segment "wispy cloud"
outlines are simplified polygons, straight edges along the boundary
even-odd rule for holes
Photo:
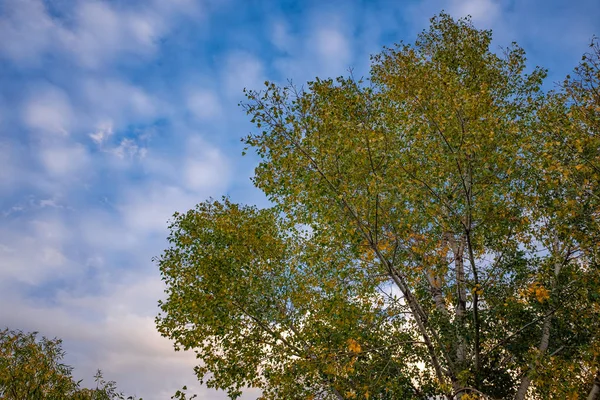
[[[213,120],[222,117],[223,110],[218,95],[213,91],[209,89],[195,89],[197,90],[190,91],[187,97],[187,107],[194,117],[201,121],[206,120]]]
[[[233,97],[238,97],[244,88],[254,88],[261,87],[266,77],[264,73],[264,67],[262,61],[252,54],[244,51],[234,51],[226,55],[224,61],[224,68],[222,71],[226,94]]]
[[[0,52],[13,61],[27,65],[35,65],[42,62],[42,58],[52,53],[59,53],[69,61],[83,68],[96,69],[115,62],[122,63],[138,57],[154,56],[158,48],[158,41],[173,28],[174,19],[183,16],[198,16],[201,9],[200,3],[193,1],[173,1],[168,8],[162,1],[149,1],[142,7],[135,3],[120,3],[95,0],[78,0],[64,4],[60,3],[53,4],[58,12],[54,15],[48,12],[48,3],[39,0],[4,0],[3,5],[5,11],[0,19],[0,35],[4,38],[0,43]]]
[[[26,101],[22,111],[24,124],[32,130],[47,133],[64,135],[68,134],[74,119],[74,113],[67,95],[60,89],[54,86],[46,85],[32,93]]]
[[[89,136],[97,145],[101,145],[106,141],[114,134],[114,130],[112,121],[105,121],[99,124],[98,124],[97,128],[94,132],[89,134]]]
[[[91,161],[86,147],[80,144],[61,143],[59,144],[53,144],[45,146],[39,152],[41,162],[44,169],[50,177],[62,179],[68,179],[72,177],[76,177],[85,172],[85,169],[89,167]]]

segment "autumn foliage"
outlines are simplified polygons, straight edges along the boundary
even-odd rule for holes
[[[62,341],[58,339],[38,338],[36,332],[29,333],[7,329],[0,330],[0,399],[5,400],[136,400],[134,396],[127,397],[117,390],[115,381],[106,381],[99,369],[94,377],[96,387],[92,389],[81,387],[81,381],[75,381],[72,375],[73,368],[62,361],[66,353],[62,348]]]

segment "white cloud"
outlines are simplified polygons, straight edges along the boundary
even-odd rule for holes
[[[63,208],[63,206],[58,203],[56,199],[50,198],[46,199],[43,199],[39,200],[39,207],[44,208],[48,207],[59,208]]]
[[[144,135],[135,139],[129,138],[121,138],[117,145],[112,145],[108,142],[115,134],[112,119],[99,124],[97,129],[92,133],[88,135],[102,151],[111,154],[125,163],[116,163],[112,162],[110,166],[117,166],[126,167],[130,165],[127,161],[145,157],[148,149],[142,146],[138,142]]]
[[[202,120],[214,119],[219,117],[222,115],[222,111],[219,98],[213,91],[207,90],[198,90],[189,94],[187,98],[187,108],[197,119]]]
[[[0,160],[2,160],[2,166],[0,169],[0,188],[3,189],[10,187],[18,180],[16,175],[17,171],[17,167],[16,162],[14,155],[14,148],[7,142],[0,141]]]
[[[29,237],[21,237],[21,242],[18,244],[8,245],[3,243],[0,249],[0,257],[2,260],[2,269],[0,276],[5,280],[14,280],[31,284],[37,284],[56,274],[60,270],[67,265],[67,259],[60,249],[40,243],[35,238]]]
[[[53,177],[62,178],[67,178],[78,175],[84,172],[86,168],[91,162],[89,155],[86,149],[83,145],[66,143],[67,144],[55,144],[46,146],[40,150],[40,158],[46,172]]]
[[[130,139],[125,138],[121,140],[120,144],[117,146],[108,150],[112,154],[121,159],[131,159],[135,157],[143,158],[147,153],[147,149],[139,146],[136,142]]]
[[[92,249],[97,250],[100,254],[104,254],[108,255],[112,252],[127,251],[132,251],[139,249],[143,240],[133,231],[126,228],[124,221],[112,212],[99,208],[89,207],[78,219],[76,230],[79,239]]]
[[[114,134],[113,124],[111,120],[99,123],[97,130],[89,135],[89,136],[95,143],[99,145],[103,143],[110,137]]]
[[[53,86],[47,86],[37,90],[31,95],[25,104],[22,117],[25,124],[30,128],[34,130],[46,133],[66,135],[73,123],[74,115],[70,102],[66,94],[58,88]]]
[[[109,63],[121,55],[147,55],[154,52],[156,40],[165,30],[163,22],[159,15],[147,12],[135,12],[125,9],[117,9],[109,3],[102,1],[87,1],[78,3],[75,16],[77,24],[73,31],[63,31],[63,45],[72,52],[78,62],[85,67],[94,68]]]
[[[265,80],[264,67],[261,61],[253,55],[249,53],[240,51],[229,53],[225,60],[225,67],[223,70],[223,77],[227,94],[231,96],[242,98],[242,89],[261,89]]]
[[[36,61],[40,54],[44,52],[56,42],[56,33],[60,29],[52,19],[47,15],[43,2],[36,0],[8,0],[3,3],[3,12],[0,18],[0,54],[3,54],[10,59],[17,62],[29,64]]]
[[[217,148],[212,148],[207,145],[206,148],[201,147],[192,155],[187,160],[184,166],[185,184],[187,189],[196,192],[211,191],[217,188],[224,188],[224,184],[229,181],[229,163],[222,153]]]
[[[100,121],[110,120],[113,126],[120,123],[127,119],[151,118],[156,116],[159,109],[158,100],[147,93],[141,88],[120,80],[112,78],[107,78],[89,77],[80,82],[83,98],[85,99],[86,105],[92,114],[97,116]]]
[[[271,28],[271,33],[270,37],[271,41],[279,51],[291,52],[294,47],[295,41],[294,36],[290,33],[289,28],[285,21],[279,20],[274,22]]]
[[[361,48],[354,49],[351,43],[355,44],[354,30],[356,25],[350,9],[342,12],[328,10],[320,11],[310,14],[304,22],[302,31],[295,35],[291,35],[284,22],[276,22],[271,33],[271,40],[278,48],[285,49],[287,54],[275,60],[274,64],[282,78],[302,82],[309,80],[313,80],[316,75],[322,78],[347,75],[349,68],[353,67],[354,51]],[[364,58],[368,58],[368,54],[364,54]]]
[[[67,226],[58,218],[48,218],[46,219],[35,219],[31,221],[32,231],[35,237],[41,240],[45,243],[52,246],[61,246],[67,243],[68,239],[72,236]]]
[[[344,33],[339,28],[333,27],[320,27],[316,32],[312,40],[312,44],[316,50],[321,67],[326,75],[336,75],[345,74],[350,66],[351,58],[351,47]]]
[[[11,306],[0,308],[0,319],[10,327],[16,327],[29,331],[39,331],[41,335],[63,338],[63,348],[68,352],[65,362],[75,367],[74,374],[76,379],[84,379],[83,385],[93,386],[92,376],[97,368],[101,368],[106,378],[116,380],[119,388],[128,394],[136,393],[149,400],[168,398],[184,385],[190,386],[201,394],[207,391],[201,389],[191,371],[196,363],[193,353],[174,352],[170,341],[161,337],[155,329],[153,318],[157,311],[156,300],[161,297],[162,287],[157,275],[142,277],[136,280],[111,286],[104,282],[106,292],[101,294],[77,296],[64,292],[60,293],[53,304],[36,303],[6,291],[0,294],[0,301]],[[213,393],[206,398],[227,398]],[[18,307],[19,313],[13,313],[14,307]]]
[[[481,23],[487,26],[497,21],[501,14],[501,8],[499,3],[494,0],[452,0],[448,10],[451,15],[458,18],[470,15],[475,23]]]
[[[147,235],[158,233],[166,233],[167,222],[175,211],[183,212],[193,207],[197,199],[193,196],[176,186],[165,184],[154,183],[146,186],[139,186],[129,191],[123,204],[118,207],[127,225],[128,229]]]
[[[36,303],[25,299],[11,291],[0,292],[0,301],[11,306],[0,308],[0,320],[8,326],[29,331],[38,331],[40,335],[62,338],[63,349],[67,352],[65,363],[74,367],[74,379],[83,379],[83,385],[90,387],[94,385],[92,377],[98,367],[102,370],[105,378],[117,381],[118,389],[129,395],[135,394],[147,400],[161,400],[169,398],[185,384],[191,393],[198,393],[198,399],[223,400],[227,399],[226,393],[201,387],[193,373],[193,367],[199,363],[192,352],[175,352],[170,341],[160,336],[155,327],[154,317],[158,311],[155,300],[161,297],[163,287],[157,275],[138,276],[136,280],[111,285],[102,281],[105,290],[102,294],[77,296],[64,292],[59,293],[53,304]],[[255,390],[248,390],[243,399],[257,398],[260,394]],[[18,313],[12,312],[17,307]]]
[[[29,64],[39,63],[44,55],[59,51],[81,67],[96,69],[126,57],[148,57],[155,53],[157,41],[169,32],[175,20],[183,16],[200,16],[199,2],[190,0],[170,1],[168,7],[161,1],[146,2],[143,7],[132,7],[125,3],[115,3],[102,0],[79,0],[64,10],[69,24],[58,18],[50,15],[42,0],[5,0],[3,14],[0,18],[0,53],[15,62]]]
[[[466,17],[470,14],[473,21],[477,28],[482,29],[488,29],[493,28],[496,34],[496,28],[505,29],[505,16],[501,1],[497,0],[424,0],[422,1],[408,5],[404,11],[406,23],[410,26],[412,31],[416,34],[421,30],[429,27],[429,20],[433,17],[439,14],[442,10],[446,12],[456,19]]]
[[[178,158],[164,157],[152,152],[142,161],[148,173],[152,174],[153,180],[125,189],[121,200],[117,207],[128,228],[133,231],[147,234],[160,233],[166,233],[167,222],[175,211],[184,212],[192,208],[199,202],[211,196],[221,196],[230,184],[230,162],[220,150],[196,135],[192,135],[188,137],[184,152]]]
[[[0,229],[0,258],[1,262],[0,273],[1,281],[6,284],[14,280],[31,284],[37,284],[51,277],[66,273],[72,266],[64,252],[64,247],[71,236],[66,226],[60,219],[52,218],[30,220],[23,225],[23,221],[17,221],[10,223],[5,221]]]

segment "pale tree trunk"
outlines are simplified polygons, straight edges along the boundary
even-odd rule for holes
[[[453,253],[454,259],[456,277],[457,293],[457,303],[455,311],[455,317],[458,324],[456,331],[456,362],[458,370],[463,368],[467,358],[466,349],[466,341],[464,335],[466,331],[465,325],[466,313],[466,286],[464,266],[464,251],[465,241],[463,237],[458,240],[448,233],[447,238]],[[452,383],[454,391],[459,394],[453,397],[460,399],[464,397],[464,393],[461,392],[462,387],[455,379]]]
[[[448,311],[443,297],[443,293],[441,289],[442,283],[442,278],[439,276],[435,276],[434,271],[426,273],[428,281],[430,285],[430,291],[436,305],[436,309],[440,312],[445,316],[448,316]]]
[[[594,380],[593,385],[587,398],[587,400],[596,400],[600,399],[600,370],[599,368],[594,378]]]
[[[436,309],[446,317],[448,317],[449,313],[444,299],[442,290],[443,282],[443,276],[437,273],[433,267],[425,273],[429,284],[431,294],[436,306]],[[445,248],[452,240],[448,238],[452,236],[449,232],[445,232],[442,237],[442,248]]]
[[[458,243],[453,243],[453,249],[455,261],[457,288],[457,294],[456,319],[459,323],[464,325],[466,314],[466,288],[463,252],[464,254],[464,240],[461,238]],[[459,365],[464,364],[466,357],[466,343],[463,334],[459,331],[457,331],[457,347],[456,352],[457,362]],[[463,325],[462,332],[466,331]]]
[[[550,331],[553,312],[548,312],[544,319],[542,330],[542,335],[538,349],[539,351],[538,357],[542,357],[545,353],[549,345]],[[530,364],[529,368],[525,375],[522,379],[518,390],[515,396],[515,400],[523,400],[525,397],[531,383],[531,372],[536,366],[537,360],[532,364]],[[565,257],[557,257],[554,268],[554,276],[555,280],[553,289],[555,288],[558,277],[562,268],[568,260],[569,254],[569,250],[567,250]],[[557,238],[555,237],[553,251],[556,254],[561,254],[562,252]]]
[[[545,353],[548,347],[549,341],[552,315],[551,313],[545,317],[542,329],[542,335],[539,347],[538,348],[540,357]],[[530,367],[526,374],[522,379],[518,390],[515,396],[515,400],[524,400],[528,390],[531,383],[530,370],[536,367],[534,365],[530,365]]]
[[[426,317],[418,302],[412,294],[402,276],[396,272],[391,263],[387,262],[388,271],[391,277],[403,294],[411,310],[413,316],[428,350],[437,377],[440,382],[443,382],[445,376],[438,358],[432,341],[425,326]]]
[[[525,375],[522,380],[518,390],[515,396],[515,400],[523,400],[525,397],[529,388],[531,381],[529,374]]]

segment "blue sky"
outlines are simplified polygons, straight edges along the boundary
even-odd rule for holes
[[[242,155],[239,139],[253,129],[239,104],[243,87],[260,88],[264,79],[282,83],[289,78],[300,84],[315,77],[343,76],[351,66],[357,75],[368,75],[369,55],[398,41],[411,42],[432,16],[443,9],[456,17],[471,14],[477,27],[494,29],[495,49],[516,40],[527,52],[530,63],[549,67],[548,89],[575,66],[593,35],[600,35],[600,4],[597,0],[503,1],[498,0],[348,1],[172,0],[0,0],[0,295],[0,326],[38,331],[47,336],[60,336],[78,378],[89,378],[98,366],[126,392],[141,395],[148,400],[165,399],[183,385],[193,383],[194,355],[173,352],[170,343],[155,332],[153,319],[163,290],[157,268],[150,260],[166,247],[167,220],[174,211],[184,211],[210,196],[230,195],[234,201],[265,205],[265,198],[249,183],[257,158]],[[225,395],[195,385],[199,398],[218,399]]]

